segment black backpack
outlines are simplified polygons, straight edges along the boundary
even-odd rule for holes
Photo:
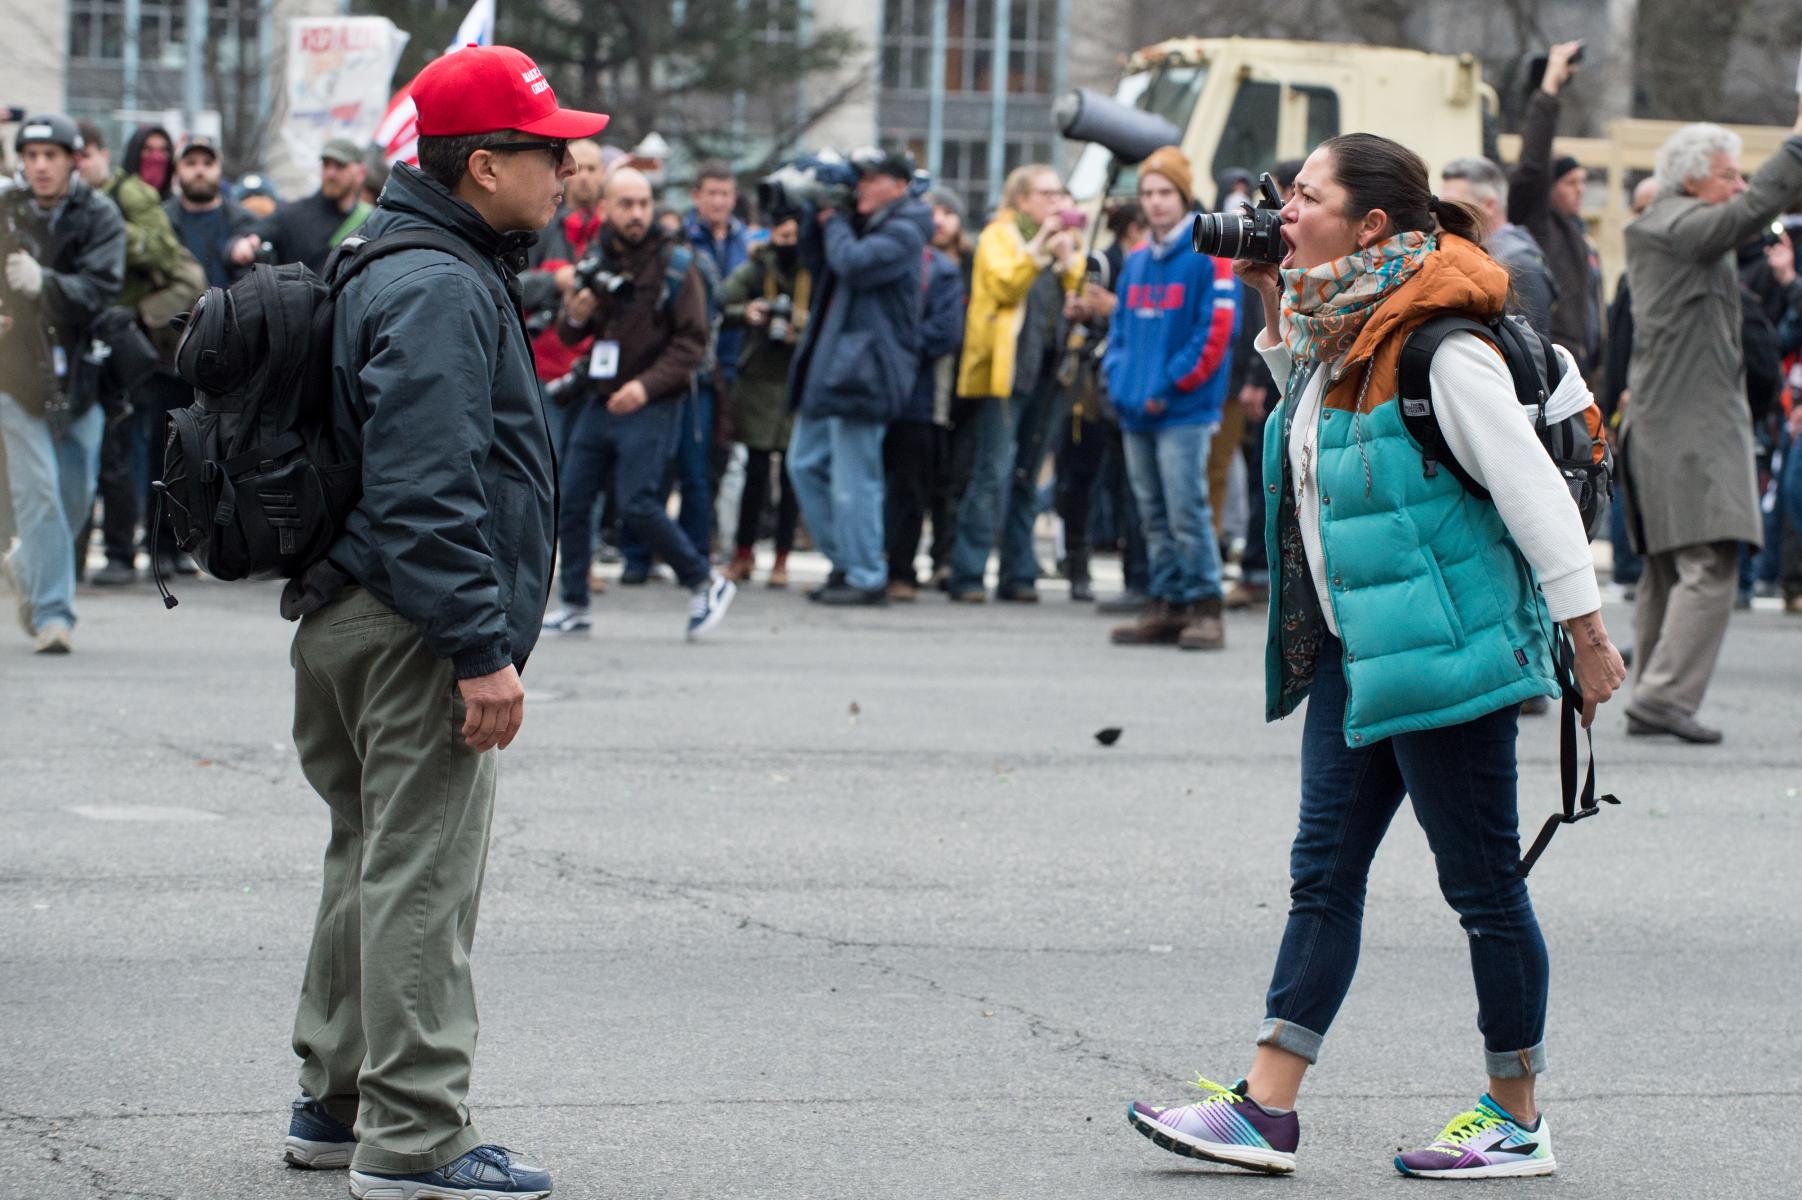
[[[1612,490],[1613,461],[1604,436],[1601,413],[1593,400],[1586,410],[1552,423],[1546,419],[1545,408],[1562,378],[1564,368],[1551,341],[1516,316],[1482,320],[1456,313],[1432,317],[1409,334],[1401,353],[1398,382],[1404,426],[1422,450],[1424,474],[1434,476],[1441,465],[1473,496],[1488,501],[1490,493],[1477,484],[1451,453],[1433,410],[1430,375],[1432,357],[1447,335],[1464,329],[1496,345],[1507,364],[1519,402],[1533,413],[1535,432],[1569,488],[1587,529],[1593,533]],[[1586,774],[1579,788],[1577,773],[1577,735],[1583,699],[1574,677],[1574,653],[1562,629],[1556,629],[1551,640],[1561,697],[1560,734],[1561,811],[1548,819],[1521,861],[1520,874],[1524,878],[1549,845],[1557,828],[1597,814],[1601,803],[1620,804],[1614,794],[1597,795],[1592,734]]]
[[[492,270],[464,241],[447,233],[416,229],[367,241],[347,238],[327,263],[323,279],[302,264],[258,265],[228,288],[209,288],[189,314],[176,353],[176,370],[196,390],[192,405],[172,412],[154,523],[166,515],[178,545],[219,580],[295,577],[324,557],[361,495],[362,422],[333,401],[332,332],[336,298],[351,279],[381,257],[409,249],[434,249],[451,255],[473,267],[504,313],[511,305]],[[176,604],[158,573],[166,608]]]
[[[1472,496],[1487,500],[1490,493],[1475,482],[1450,451],[1433,410],[1430,371],[1433,356],[1446,337],[1457,331],[1470,331],[1495,345],[1506,362],[1519,402],[1532,413],[1535,432],[1568,486],[1587,530],[1593,535],[1605,510],[1604,501],[1612,496],[1613,460],[1603,432],[1603,417],[1593,400],[1586,410],[1555,422],[1547,421],[1545,409],[1565,370],[1551,341],[1517,316],[1481,320],[1466,314],[1446,313],[1427,320],[1410,333],[1401,352],[1398,381],[1403,423],[1422,450],[1424,474],[1432,477],[1442,465]]]

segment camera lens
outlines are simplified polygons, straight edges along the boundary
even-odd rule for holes
[[[1238,258],[1248,232],[1249,220],[1239,213],[1198,214],[1194,224],[1192,238],[1194,250],[1215,257]]]

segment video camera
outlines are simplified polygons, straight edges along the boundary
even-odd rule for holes
[[[1213,256],[1274,264],[1280,263],[1287,253],[1287,247],[1280,233],[1283,200],[1272,176],[1265,172],[1259,179],[1259,202],[1256,208],[1197,215],[1193,225],[1192,240],[1195,251]]]
[[[848,159],[831,150],[824,150],[783,164],[757,182],[758,209],[773,223],[811,209],[842,208],[848,205],[859,176],[858,167]]]
[[[584,258],[574,267],[573,291],[588,290],[598,297],[607,297],[619,304],[630,304],[634,297],[635,290],[633,281],[628,277],[608,270],[603,256],[598,252]]]

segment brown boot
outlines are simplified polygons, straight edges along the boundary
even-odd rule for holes
[[[753,550],[740,547],[735,549],[734,557],[721,574],[732,582],[741,584],[750,580],[754,571],[755,561]]]
[[[1225,647],[1224,625],[1222,618],[1223,603],[1220,597],[1211,597],[1199,601],[1188,609],[1188,620],[1181,630],[1177,642],[1183,650],[1219,650]]]
[[[767,587],[774,589],[786,589],[789,584],[787,557],[786,553],[778,553],[767,580]]]
[[[887,594],[890,601],[896,603],[911,603],[916,601],[918,593],[917,585],[912,581],[894,580],[887,585]]]
[[[1224,605],[1228,610],[1240,610],[1267,605],[1269,597],[1269,589],[1267,584],[1250,584],[1240,581],[1233,584],[1226,594]]]
[[[1171,606],[1162,600],[1151,600],[1135,622],[1115,627],[1111,633],[1112,644],[1127,645],[1176,644],[1190,615],[1188,606]]]

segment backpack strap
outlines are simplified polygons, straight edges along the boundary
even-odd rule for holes
[[[1584,731],[1588,743],[1589,759],[1585,776],[1580,790],[1577,781],[1577,736],[1583,700],[1575,682],[1574,651],[1567,636],[1560,629],[1554,636],[1557,675],[1561,693],[1560,742],[1560,768],[1562,811],[1549,817],[1520,863],[1519,876],[1524,879],[1549,845],[1560,825],[1573,824],[1599,812],[1601,803],[1619,805],[1619,799],[1613,794],[1596,795],[1593,730]]]
[[[334,253],[326,269],[333,300],[353,277],[382,257],[408,250],[423,249],[436,250],[452,256],[471,268],[489,292],[497,307],[504,314],[515,310],[499,280],[495,278],[492,264],[481,256],[462,239],[445,232],[434,230],[409,230],[366,240],[346,238]]]
[[[695,261],[695,251],[688,245],[671,242],[671,251],[665,266],[662,304],[667,311],[672,312],[681,288],[686,279],[689,268]]]
[[[1445,313],[1429,319],[1414,329],[1404,342],[1398,366],[1398,384],[1403,423],[1408,433],[1421,448],[1424,476],[1434,477],[1442,465],[1474,497],[1487,501],[1491,496],[1457,461],[1446,442],[1434,410],[1430,374],[1432,359],[1445,338],[1457,331],[1468,331],[1494,343],[1497,335],[1490,327],[1460,313]]]

